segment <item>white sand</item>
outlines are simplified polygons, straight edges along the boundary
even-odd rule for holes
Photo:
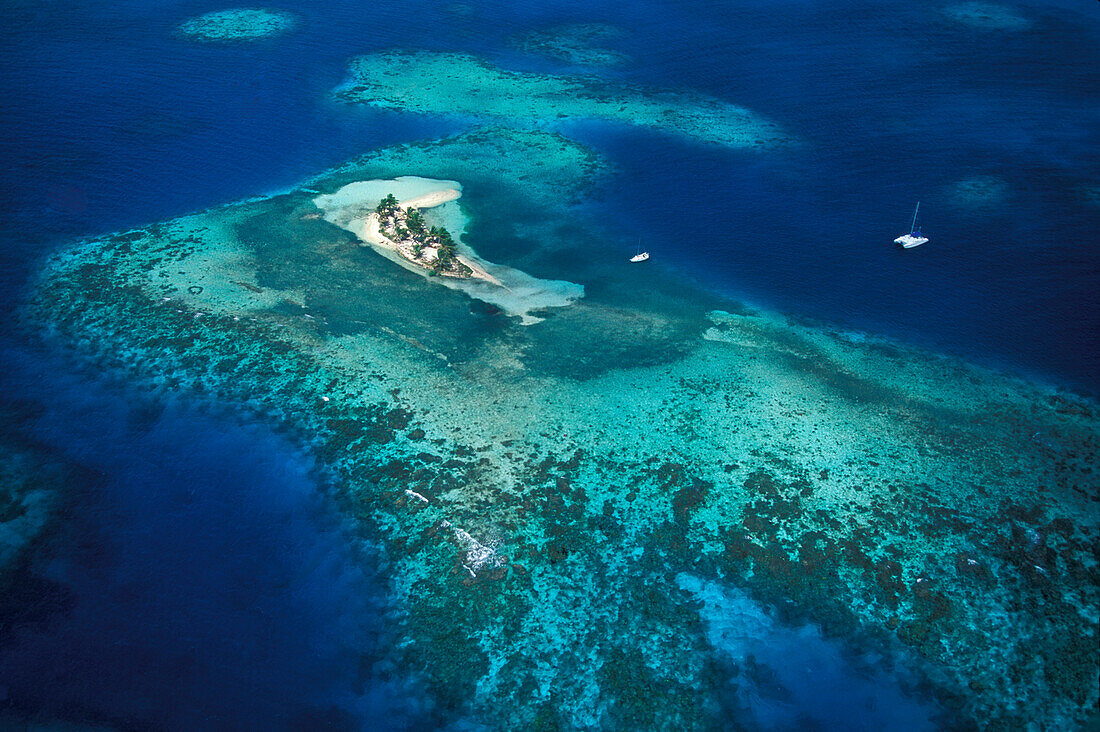
[[[447,202],[458,199],[461,195],[461,191],[454,188],[448,188],[419,196],[408,200],[399,200],[401,207],[406,209],[413,208],[433,208]]]

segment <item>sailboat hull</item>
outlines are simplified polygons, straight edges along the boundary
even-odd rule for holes
[[[906,234],[895,239],[894,242],[907,249],[916,247],[928,242],[930,240],[926,237],[920,236],[916,236],[912,234]]]
[[[893,241],[906,249],[916,247],[928,242],[928,238],[923,236],[917,226],[917,219],[919,211],[920,202],[918,201],[914,211],[914,214],[909,233],[898,237]]]

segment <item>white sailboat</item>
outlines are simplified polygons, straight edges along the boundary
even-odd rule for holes
[[[648,260],[651,255],[647,252],[642,252],[640,249],[640,243],[638,244],[636,256],[631,257],[629,261],[634,263],[641,262]]]
[[[906,249],[915,247],[928,242],[930,240],[922,234],[917,226],[917,217],[919,210],[919,201],[918,201],[909,233],[898,237],[893,241]]]

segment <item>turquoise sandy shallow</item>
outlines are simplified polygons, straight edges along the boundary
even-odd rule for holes
[[[785,645],[853,637],[897,670],[898,697],[921,688],[932,701],[912,704],[914,728],[931,725],[937,714],[979,728],[1064,727],[1085,721],[1097,705],[1098,533],[1095,476],[1100,433],[1095,402],[937,355],[712,298],[660,270],[597,260],[569,276],[555,269],[560,256],[612,231],[586,218],[579,201],[600,188],[607,165],[591,151],[548,132],[478,130],[459,137],[380,150],[307,182],[300,189],[81,243],[49,261],[23,311],[23,324],[106,371],[117,370],[154,392],[182,389],[260,414],[293,429],[335,476],[337,500],[361,531],[384,544],[405,642],[392,651],[397,662],[423,676],[443,717],[467,715],[492,728],[726,729],[732,678],[750,684],[767,658],[729,620],[730,616]],[[322,218],[312,199],[352,182],[412,175],[460,182],[466,244],[486,258],[540,277],[584,283],[585,297],[525,325],[493,306],[396,266]]]

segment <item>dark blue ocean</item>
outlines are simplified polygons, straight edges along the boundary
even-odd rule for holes
[[[303,19],[293,34],[240,46],[196,44],[173,35],[180,21],[224,5],[166,0],[53,3],[6,1],[0,37],[0,168],[0,278],[6,322],[41,257],[72,239],[130,227],[282,188],[375,147],[459,131],[458,122],[351,108],[328,99],[353,54],[396,47],[468,51],[529,69],[562,70],[549,62],[519,58],[508,37],[556,23],[602,22],[627,29],[614,44],[634,61],[604,73],[631,84],[700,91],[742,104],[780,123],[805,143],[783,151],[735,152],[609,125],[576,123],[560,128],[605,153],[619,168],[600,206],[625,232],[605,254],[620,257],[644,231],[654,259],[722,293],[794,314],[894,337],[1091,393],[1100,392],[1100,192],[1100,5],[1091,0],[1011,4],[1033,24],[1026,32],[976,30],[950,22],[921,3],[806,0],[437,3],[281,2]],[[87,468],[87,485],[74,486],[74,519],[34,571],[49,613],[0,637],[0,710],[99,721],[131,729],[333,728],[382,728],[424,724],[414,689],[368,671],[384,653],[382,583],[349,548],[309,456],[268,429],[188,404],[143,406],[121,385],[104,383],[0,330],[0,399],[32,404],[28,418],[4,428]],[[976,175],[1000,178],[1008,192],[994,204],[960,206],[950,187]],[[890,241],[905,230],[917,199],[930,245],[902,253]],[[688,243],[674,235],[687,221],[703,231]]]
[[[377,550],[352,544],[323,492],[325,482],[310,456],[264,426],[242,422],[210,405],[142,399],[119,384],[99,383],[44,354],[5,353],[6,362],[23,361],[4,376],[7,395],[18,394],[22,438],[82,468],[77,483],[68,487],[61,525],[39,552],[32,571],[19,578],[0,603],[0,708],[35,720],[70,719],[124,730],[271,729],[396,729],[428,723],[420,691],[403,675],[395,675],[383,659],[392,622]],[[12,721],[0,715],[0,730]]]

